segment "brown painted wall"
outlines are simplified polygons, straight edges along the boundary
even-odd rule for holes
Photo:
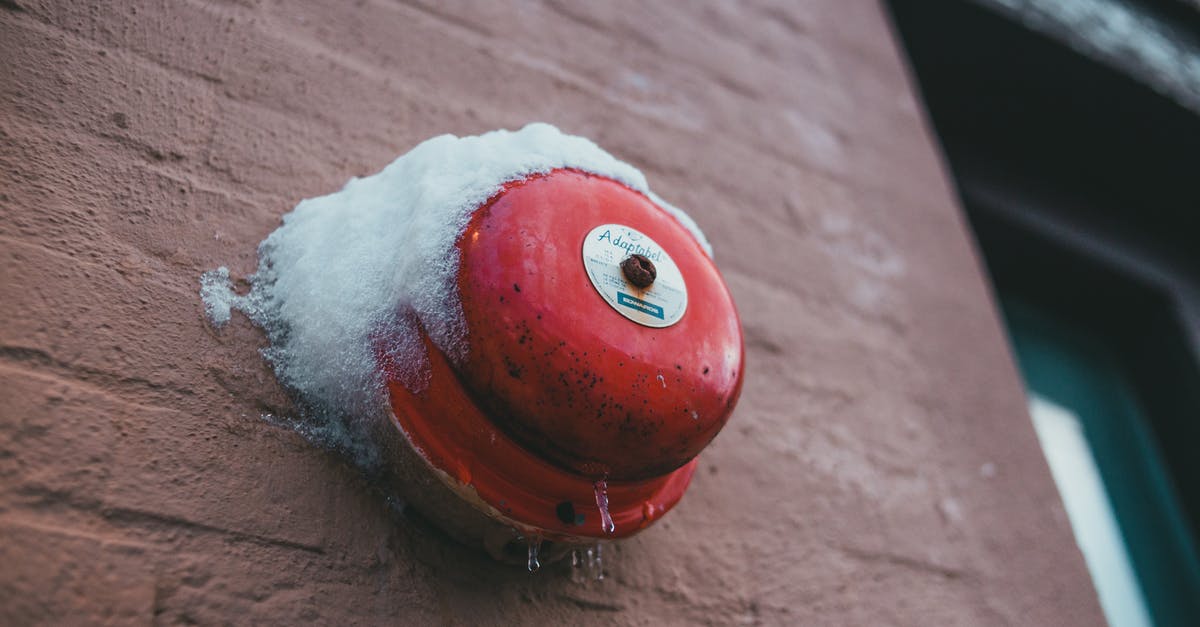
[[[76,3],[3,0],[0,14],[0,624],[166,623],[557,624],[1096,625],[1103,619],[1024,409],[1022,394],[982,274],[882,10],[866,1],[712,3],[459,2],[366,0],[353,3],[177,0]],[[372,173],[426,136],[519,126],[538,119],[587,136],[644,170],[659,193],[690,211],[707,231],[745,320],[749,368],[741,405],[726,430],[707,452],[688,497],[661,525],[609,551],[604,582],[573,583],[566,564],[530,576],[460,547],[411,516],[394,516],[351,468],[258,416],[290,410],[257,352],[262,335],[242,317],[218,333],[206,325],[197,293],[199,273],[225,263],[242,275],[255,267],[254,247],[298,199],[335,190],[350,176]]]

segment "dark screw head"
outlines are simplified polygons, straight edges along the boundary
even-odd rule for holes
[[[645,256],[638,254],[633,254],[621,263],[621,267],[624,275],[630,283],[639,288],[645,288],[651,285],[656,278],[657,272],[653,263]]]

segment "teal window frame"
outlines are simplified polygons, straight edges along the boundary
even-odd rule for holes
[[[1200,562],[1171,477],[1130,378],[1104,339],[1056,317],[1053,313],[1013,299],[1002,299],[1002,307],[1016,359],[1029,391],[1073,411],[1080,419],[1088,443],[1092,450],[1150,614],[1155,625],[1193,625],[1200,615]]]

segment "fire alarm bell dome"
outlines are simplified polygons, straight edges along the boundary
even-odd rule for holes
[[[423,507],[453,531],[482,540],[499,557],[511,537],[538,538],[570,544],[630,536],[658,519],[680,499],[694,472],[696,456],[726,423],[742,386],[744,351],[740,325],[733,301],[713,262],[692,233],[650,198],[612,179],[568,168],[511,182],[472,214],[453,251],[460,256],[456,281],[465,326],[463,354],[451,358],[421,332],[430,370],[424,387],[414,390],[389,373],[386,383],[394,421],[378,434],[395,466],[434,476],[416,500],[436,501]]]

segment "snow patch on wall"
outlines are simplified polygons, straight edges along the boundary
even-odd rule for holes
[[[608,154],[586,138],[563,134],[553,126],[538,123],[514,132],[500,130],[466,138],[446,134],[427,140],[374,175],[350,180],[340,192],[301,201],[258,247],[259,264],[246,295],[236,293],[227,267],[203,273],[200,292],[208,319],[218,328],[229,321],[233,310],[241,311],[266,332],[270,345],[262,352],[282,384],[296,395],[304,417],[290,426],[323,447],[343,449],[367,467],[374,457],[358,423],[376,418],[383,407],[384,391],[376,366],[376,351],[388,352],[406,371],[397,374],[410,389],[421,389],[426,366],[415,321],[402,312],[413,311],[435,344],[453,360],[463,357],[464,323],[455,285],[459,259],[455,244],[474,211],[511,181],[561,168],[573,168],[614,179],[645,194],[689,229],[711,256],[711,247],[691,218],[650,191],[642,172]]]

